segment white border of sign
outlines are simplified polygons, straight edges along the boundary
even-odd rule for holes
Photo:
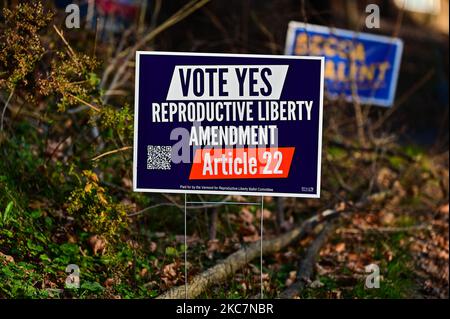
[[[324,75],[324,68],[325,58],[316,56],[271,55],[243,54],[202,53],[178,52],[154,51],[136,51],[136,58],[135,81],[135,100],[134,123],[134,136],[133,159],[133,192],[167,193],[200,194],[227,195],[262,196],[292,197],[303,198],[320,198],[321,182],[322,141],[323,111]],[[149,189],[137,187],[137,155],[138,139],[139,83],[140,55],[148,55],[197,56],[202,56],[209,57],[213,56],[220,57],[243,57],[254,58],[287,59],[321,60],[321,68],[319,118],[318,153],[317,174],[316,193],[313,194],[287,193],[253,192],[225,191],[205,191],[191,190],[169,189]]]
[[[394,102],[401,62],[401,58],[403,50],[403,43],[402,39],[368,33],[358,32],[337,28],[332,28],[324,26],[304,23],[302,22],[291,21],[289,24],[285,45],[285,54],[287,55],[292,53],[295,40],[295,29],[302,29],[328,35],[337,35],[341,34],[356,39],[361,39],[370,41],[374,41],[396,45],[398,46],[393,67],[393,78],[390,85],[388,99],[383,99],[359,97],[360,102],[364,104],[371,104],[386,107],[391,107]],[[339,94],[327,94],[332,98],[339,98]],[[352,102],[352,97],[347,95],[346,100],[348,102]]]

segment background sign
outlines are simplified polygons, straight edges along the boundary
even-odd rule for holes
[[[362,103],[388,107],[392,105],[394,100],[403,47],[403,43],[400,39],[364,33],[357,33],[347,30],[294,22],[290,22],[286,42],[286,54],[295,55],[325,56],[325,87],[328,94],[331,98],[344,97],[351,102],[356,94]]]
[[[192,193],[289,196],[315,198],[320,196],[320,178],[324,58],[316,57],[176,53],[159,52],[138,52],[136,59],[135,134],[134,143],[134,191]]]

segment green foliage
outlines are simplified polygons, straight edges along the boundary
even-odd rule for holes
[[[398,246],[398,241],[402,235],[394,236],[394,238],[389,243],[394,246],[395,256],[390,262],[380,258],[380,267],[382,279],[380,283],[380,288],[367,289],[363,282],[359,282],[353,290],[351,295],[360,298],[375,298],[392,299],[407,298],[413,296],[415,287],[413,272],[411,270],[411,261],[404,249]]]
[[[96,282],[92,282],[86,281],[81,285],[81,289],[87,290],[90,292],[95,293],[99,293],[103,292],[105,288],[98,283]]]
[[[18,200],[14,190],[10,187],[8,177],[0,174],[0,226],[7,228],[10,224],[16,220],[14,214],[15,216],[15,211],[19,211],[19,200]]]
[[[6,89],[10,92],[20,90],[20,95],[23,95],[28,102],[35,102],[38,97],[50,97],[59,99],[57,104],[59,111],[64,111],[67,107],[77,105],[81,103],[88,105],[92,103],[101,103],[99,85],[99,79],[95,73],[95,69],[98,65],[95,59],[85,54],[76,53],[64,39],[59,39],[60,43],[64,42],[65,50],[55,49],[55,43],[42,40],[39,32],[47,29],[52,19],[53,14],[45,11],[41,1],[33,1],[17,5],[16,9],[4,9],[3,14],[5,18],[5,24],[0,26],[0,89]]]
[[[106,194],[105,188],[99,185],[99,181],[97,175],[91,171],[85,170],[80,178],[82,184],[72,192],[68,200],[69,204],[67,209],[68,213],[76,217],[76,222],[81,229],[90,233],[102,236],[108,241],[116,241],[127,226],[127,217],[126,208],[121,204],[115,203],[111,197]]]
[[[46,12],[40,1],[32,1],[4,11],[5,22],[0,21],[0,88],[7,95],[14,89],[17,100],[26,101],[20,108],[22,113],[38,119],[38,123],[19,117],[14,121],[14,133],[0,141],[0,298],[49,298],[72,297],[84,298],[111,296],[117,294],[130,298],[138,296],[145,297],[157,294],[155,290],[146,289],[143,285],[148,277],[135,275],[130,264],[147,269],[149,274],[154,271],[149,259],[155,257],[136,247],[132,247],[118,239],[128,239],[127,207],[121,203],[101,185],[96,174],[90,171],[93,163],[82,158],[86,156],[83,137],[69,146],[73,152],[68,163],[64,156],[59,156],[59,143],[64,140],[73,118],[61,113],[46,112],[56,107],[61,111],[81,104],[94,106],[99,112],[83,112],[73,124],[75,130],[91,121],[92,125],[99,125],[106,142],[131,141],[133,118],[128,106],[117,110],[111,107],[102,105],[102,94],[100,88],[100,79],[96,73],[97,61],[86,54],[75,52],[62,34],[49,27],[52,15]],[[77,264],[81,271],[81,289],[72,291],[63,290],[66,276],[65,270],[68,264]],[[97,235],[107,243],[104,254],[96,254],[90,241],[92,235]],[[103,284],[107,278],[117,278],[107,287]],[[55,146],[49,147],[50,138]],[[141,284],[139,289],[134,286],[137,282]]]
[[[49,294],[46,290],[42,290],[36,287],[36,282],[40,281],[41,277],[38,270],[30,264],[22,262],[18,263],[6,263],[0,255],[0,276],[1,280],[0,287],[0,296],[12,298],[48,298]]]
[[[145,268],[152,272],[153,267],[149,261],[152,256],[143,250],[130,247],[127,243],[118,242],[114,243],[110,240],[112,254],[98,256],[93,254],[87,243],[90,233],[78,228],[71,230],[71,223],[69,218],[64,222],[59,218],[39,209],[35,210],[16,211],[16,204],[9,204],[17,202],[24,203],[25,198],[16,191],[10,184],[8,176],[2,176],[0,184],[0,210],[3,218],[5,210],[9,211],[8,223],[0,226],[0,298],[59,298],[63,296],[82,298],[103,297],[118,293],[130,298],[139,297],[146,297],[157,294],[154,290],[147,290],[142,286],[146,281],[146,277],[136,276],[131,272],[130,264],[134,263],[138,269]],[[77,290],[57,290],[64,288],[64,281],[67,276],[64,269],[70,264],[75,264],[79,266],[81,271],[81,287]],[[124,278],[109,289],[102,284],[107,278],[116,278]],[[61,237],[60,227],[66,227],[67,231],[63,235],[77,236],[77,240]],[[95,184],[90,173],[85,173],[92,178],[82,177],[82,181]],[[101,224],[102,229],[109,229],[114,220]],[[141,284],[138,289],[131,285],[128,278]],[[98,185],[91,185],[93,194],[98,190]],[[114,235],[115,239],[124,232],[117,231]],[[7,255],[14,256],[14,260],[8,260]]]
[[[366,238],[365,246],[369,247],[373,245],[375,249],[373,256],[374,262],[380,267],[380,288],[370,288],[365,287],[365,279],[362,277],[354,283],[350,283],[346,289],[342,289],[343,284],[338,281],[341,274],[345,279],[352,275],[352,271],[345,267],[340,270],[335,279],[328,276],[318,276],[321,286],[318,288],[307,288],[302,293],[302,298],[328,298],[338,291],[340,292],[340,297],[347,298],[377,298],[390,299],[407,298],[414,295],[415,286],[411,258],[408,254],[408,247],[403,244],[405,237],[403,233],[398,233],[393,235],[388,238],[383,238],[375,234]],[[393,255],[391,260],[385,259],[387,254]]]
[[[393,156],[389,157],[389,162],[392,167],[399,170],[399,169],[403,168],[406,163],[405,159],[399,156]]]
[[[82,103],[87,105],[91,103],[101,103],[100,94],[98,88],[99,81],[94,71],[98,63],[89,56],[82,54],[78,54],[72,51],[67,52],[61,51],[56,54],[51,63],[51,70],[47,77],[40,80],[39,85],[41,94],[45,96],[53,95],[57,94],[60,98],[58,104],[58,111],[65,111],[68,107],[78,105]]]
[[[115,133],[114,137],[117,137],[121,140],[131,143],[133,136],[133,115],[128,106],[127,105],[120,109],[107,106],[103,107],[100,111],[99,118],[98,122],[102,131],[107,132],[109,131]],[[92,124],[95,124],[94,119],[91,119]]]
[[[327,151],[327,155],[328,153],[330,157],[335,160],[340,160],[347,156],[347,152],[343,149],[339,147],[335,146],[330,146]]]
[[[3,211],[3,215],[0,211],[0,226],[7,226],[9,221],[11,217],[11,213],[14,203],[13,201],[10,201],[6,207],[4,213]]]
[[[403,148],[403,149],[405,153],[406,154],[412,158],[418,159],[424,155],[424,150],[420,147],[416,145],[408,145],[404,147]]]
[[[0,95],[13,97],[5,114],[10,120],[10,129],[0,133],[0,298],[149,298],[160,294],[162,288],[180,284],[183,254],[186,249],[175,235],[183,232],[183,216],[177,206],[162,207],[153,214],[142,214],[129,219],[126,213],[150,206],[167,199],[130,192],[131,152],[115,154],[97,161],[90,160],[106,149],[117,149],[133,143],[133,113],[129,106],[132,94],[111,99],[113,105],[106,105],[102,86],[110,79],[99,77],[106,65],[102,65],[101,54],[110,58],[111,46],[98,47],[99,59],[90,54],[85,46],[78,53],[70,44],[88,44],[79,40],[66,39],[64,33],[53,26],[52,13],[46,12],[41,1],[29,1],[4,10],[0,25]],[[290,201],[289,221],[303,218],[297,212],[316,211],[344,200],[356,201],[369,190],[376,191],[377,183],[374,163],[386,165],[397,173],[399,184],[390,188],[405,188],[405,194],[401,193],[398,203],[414,209],[425,207],[420,186],[429,184],[429,196],[439,187],[438,178],[430,181],[430,176],[439,176],[432,159],[417,147],[398,147],[395,153],[364,152],[331,145],[325,152],[324,201]],[[414,288],[410,255],[401,242],[406,241],[399,233],[388,238],[371,237],[361,246],[374,248],[373,259],[382,269],[381,289],[366,290],[363,281],[343,283],[337,277],[349,278],[356,274],[344,265],[337,272],[337,276],[318,275],[322,287],[305,289],[302,298],[329,297],[338,289],[344,298],[396,298],[412,296]],[[214,258],[204,256],[209,244],[201,239],[189,246],[189,256],[194,258],[192,273],[212,266],[234,250],[242,230],[239,207],[227,206],[224,210],[228,219],[219,220],[217,228],[221,249],[214,252]],[[239,279],[223,285],[217,285],[203,295],[207,297],[240,298],[253,296],[257,291],[259,267],[258,263],[238,272]],[[283,289],[290,272],[297,269],[296,263],[287,254],[273,259],[277,267],[264,269],[264,273],[269,273],[278,288]],[[195,212],[189,220],[190,232],[195,240],[208,237],[207,220],[209,211],[204,210],[205,219],[200,212]],[[65,289],[66,266],[74,263],[80,267],[81,289]],[[408,227],[417,224],[415,217],[397,217],[395,226]],[[90,112],[64,112],[81,105],[89,108]],[[222,201],[224,196],[207,196],[201,200]],[[100,136],[91,136],[89,124],[99,129]],[[271,237],[273,219],[264,224]],[[249,212],[256,216],[258,207],[248,207]],[[112,74],[115,70],[107,68],[104,74]],[[275,212],[274,200],[268,210]],[[175,266],[166,273],[165,266]],[[135,41],[131,36],[123,41]],[[95,35],[86,33],[86,39]],[[106,246],[99,250],[95,245]],[[418,186],[415,191],[409,185]]]
[[[179,248],[170,246],[166,247],[165,252],[166,256],[169,257],[178,257],[185,252],[186,248],[186,247],[183,243]]]

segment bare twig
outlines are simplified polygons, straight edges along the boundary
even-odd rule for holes
[[[387,111],[385,112],[384,116],[377,121],[372,127],[372,130],[376,130],[382,127],[385,122],[392,114],[398,110],[401,105],[402,105],[415,93],[425,84],[430,80],[433,75],[434,75],[435,71],[433,68],[432,70],[430,70],[417,82],[406,92],[398,99],[394,106]]]
[[[131,217],[139,215],[149,211],[155,208],[157,208],[163,206],[169,206],[178,208],[184,211],[185,206],[182,204],[177,203],[175,199],[174,199],[170,196],[166,194],[161,194],[161,195],[166,198],[171,202],[169,203],[159,203],[145,208],[139,211],[132,213],[128,214],[129,217]],[[230,202],[231,198],[231,196],[227,196],[226,198],[221,201],[214,203],[207,204],[201,205],[187,206],[186,209],[191,210],[195,210],[213,208],[219,207],[225,204]]]
[[[149,206],[142,210],[137,212],[131,213],[126,216],[130,217],[133,217],[139,215],[155,208],[171,206],[174,207],[178,207],[178,205],[173,203],[159,203],[151,206]]]
[[[353,103],[357,128],[358,140],[361,146],[362,145],[367,145],[367,141],[365,133],[364,116],[358,94],[357,85],[355,80],[352,80],[352,85],[351,83],[353,99]]]
[[[85,101],[74,95],[70,93],[67,93],[68,95],[76,100],[81,103],[96,111],[96,112],[100,112],[100,109],[97,107]]]
[[[109,151],[99,155],[93,158],[92,161],[96,161],[106,156],[117,153],[132,149],[134,147],[130,146],[126,146],[115,150]]]
[[[157,24],[157,22],[161,8],[162,4],[162,0],[156,0],[155,3],[153,10],[153,13],[151,18],[150,27],[151,30],[155,28]]]
[[[216,238],[217,231],[218,215],[219,212],[217,207],[211,209],[209,233],[209,240],[215,240]]]
[[[339,171],[332,162],[327,159],[327,161],[330,165],[331,169],[334,174],[336,178],[336,179],[341,187],[342,188],[347,191],[349,192],[353,192],[354,190],[354,188],[352,186],[345,182],[342,176]]]
[[[251,17],[254,22],[259,28],[264,35],[268,38],[269,42],[268,41],[268,46],[270,49],[272,54],[279,54],[280,50],[280,48],[278,45],[274,35],[273,34],[259,19],[255,12],[251,11]]]
[[[228,29],[224,26],[220,19],[211,11],[205,8],[203,11],[205,15],[209,18],[214,27],[220,31],[222,35],[222,38],[223,42],[226,42],[232,52],[236,52],[236,48],[233,44],[232,38],[229,33]]]
[[[276,212],[276,224],[277,232],[280,232],[283,227],[285,222],[284,207],[284,198],[280,197],[277,197],[276,200],[277,209]]]
[[[14,95],[15,88],[14,87],[11,91],[9,96],[5,103],[1,116],[0,125],[0,132],[3,131],[4,125],[4,117],[8,108],[8,107],[13,95]]]
[[[77,66],[79,65],[79,61],[78,60],[75,52],[72,48],[68,42],[65,38],[62,31],[60,31],[54,24],[53,27],[58,35],[62,40],[63,42],[67,47],[69,51],[69,54],[74,62],[78,65]]]
[[[200,8],[207,4],[210,0],[193,0],[184,6],[159,26],[155,28],[133,46],[127,48],[115,57],[112,63],[106,68],[102,78],[102,87],[104,88],[108,76],[119,63],[120,65],[106,91],[112,90],[117,88],[117,84],[125,72],[129,61],[133,58],[136,51],[145,46],[148,42],[152,41],[155,37],[164,31],[182,20]],[[105,97],[105,103],[107,103],[109,97]]]

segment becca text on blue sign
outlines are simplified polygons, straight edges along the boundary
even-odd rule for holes
[[[330,98],[344,97],[347,101],[352,101],[356,95],[362,103],[388,107],[393,106],[403,47],[403,43],[401,39],[365,33],[357,33],[352,31],[296,22],[290,22],[287,35],[285,53],[291,55],[325,56],[325,89]]]

